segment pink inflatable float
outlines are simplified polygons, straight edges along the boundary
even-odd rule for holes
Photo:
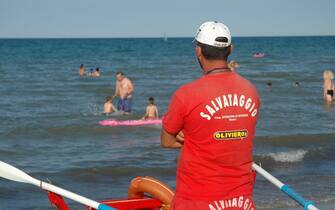
[[[162,122],[162,120],[161,119],[158,119],[154,120],[127,120],[123,121],[113,120],[104,120],[99,122],[100,125],[105,126],[112,126],[110,127],[119,126],[135,126],[146,125],[150,125],[161,124]]]
[[[254,55],[253,53],[253,58],[262,58],[266,55],[263,53],[255,53]]]

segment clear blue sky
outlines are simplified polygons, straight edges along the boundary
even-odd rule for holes
[[[203,22],[209,20],[223,21],[231,29],[233,36],[270,36],[293,35],[335,35],[335,0],[202,0],[118,0],[0,0],[0,37],[161,37],[166,33],[168,37],[193,36],[198,26]]]

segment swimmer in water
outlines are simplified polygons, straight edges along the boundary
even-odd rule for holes
[[[268,81],[267,84],[268,87],[271,87],[272,86],[272,82],[270,81]]]
[[[85,71],[84,65],[82,63],[79,68],[79,69],[78,73],[80,77],[81,77],[85,76],[86,72]]]
[[[232,70],[230,71],[235,71],[236,69],[240,67],[239,63],[238,63],[234,60],[233,60],[229,62],[228,67]]]
[[[112,102],[113,98],[114,97],[109,96],[105,98],[107,99],[106,100],[104,104],[104,112],[102,113],[107,114],[114,112],[118,111],[117,110],[114,106]]]
[[[94,68],[91,68],[89,73],[87,74],[90,76],[92,76],[94,70],[92,69]]]
[[[91,73],[90,76],[95,77],[100,77],[100,69],[99,68],[95,68],[97,69]]]
[[[327,102],[331,102],[333,101],[334,91],[334,80],[333,82],[334,77],[333,72],[331,70],[327,70],[323,72],[324,83],[323,88],[324,86],[324,100]]]
[[[144,116],[143,115],[142,120],[151,120],[158,119],[159,115],[158,117],[158,109],[156,105],[154,103],[154,99],[153,97],[149,97],[148,102],[148,104],[146,108],[146,112]]]

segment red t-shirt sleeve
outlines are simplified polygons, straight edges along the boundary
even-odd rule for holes
[[[177,95],[176,92],[173,96],[169,106],[168,110],[164,115],[162,119],[162,125],[164,130],[171,134],[176,134],[183,129],[184,122],[184,118],[185,108],[182,101],[181,100]]]

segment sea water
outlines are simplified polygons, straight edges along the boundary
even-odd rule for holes
[[[141,39],[0,39],[0,160],[7,162],[27,172],[34,177],[43,180],[49,179],[53,184],[96,200],[111,198],[123,198],[127,196],[127,189],[131,179],[137,176],[150,176],[160,179],[174,188],[178,150],[161,149],[160,144],[160,126],[124,127],[103,127],[98,125],[99,121],[109,118],[118,119],[139,119],[144,114],[148,96],[154,96],[161,116],[166,110],[172,93],[180,86],[201,76],[201,70],[194,55],[194,45],[191,38],[170,38],[166,40],[159,38]],[[335,200],[335,107],[324,104],[322,97],[323,93],[323,71],[327,69],[335,69],[335,37],[246,37],[233,39],[235,47],[230,59],[235,60],[241,64],[237,71],[255,84],[260,94],[262,104],[255,141],[254,158],[265,169],[306,197],[321,205],[334,206]],[[0,179],[0,209],[51,209],[45,192],[31,185]],[[121,70],[133,81],[135,89],[133,96],[133,116],[105,116],[100,114],[106,96],[114,94],[115,82],[114,73]],[[284,195],[269,182],[258,176],[254,193],[258,209],[287,209],[296,207],[296,203]],[[92,68],[100,67],[101,78],[78,77],[79,64],[84,64],[88,72]],[[84,207],[66,199],[73,209],[84,209]],[[265,53],[265,57],[256,59],[251,56],[257,52]],[[272,83],[271,87],[267,86],[268,81]],[[298,80],[299,86],[293,85]]]

